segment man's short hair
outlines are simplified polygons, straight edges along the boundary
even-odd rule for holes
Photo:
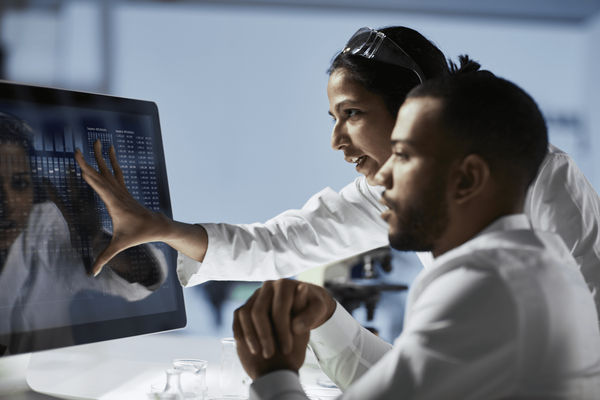
[[[547,152],[548,141],[546,123],[535,101],[523,90],[514,84],[487,71],[479,69],[481,65],[461,55],[459,68],[451,64],[451,75],[427,81],[410,92],[406,98],[432,97],[442,100],[440,119],[443,132],[463,155],[477,154],[488,162],[492,176],[517,184],[521,183],[526,187],[534,180],[539,167]]]

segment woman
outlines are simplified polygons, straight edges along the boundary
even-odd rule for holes
[[[343,258],[387,244],[387,225],[379,218],[383,208],[379,203],[381,189],[371,185],[373,177],[391,153],[390,138],[398,110],[407,92],[423,80],[448,73],[447,61],[441,51],[416,31],[403,27],[391,27],[376,31],[362,28],[351,38],[342,52],[335,57],[329,70],[328,94],[331,114],[335,122],[331,143],[335,150],[343,151],[347,161],[355,165],[361,176],[337,193],[327,188],[316,194],[299,210],[289,210],[262,224],[233,225],[225,224],[188,224],[177,222],[143,208],[127,193],[113,148],[110,153],[114,177],[100,156],[100,143],[95,144],[96,157],[101,170],[97,172],[86,163],[79,151],[75,157],[82,169],[84,179],[94,188],[105,202],[113,220],[114,234],[110,244],[95,261],[94,268],[96,272],[117,253],[130,246],[151,241],[164,241],[179,251],[178,274],[182,285],[190,286],[209,280],[260,280],[290,276],[311,267]],[[559,232],[578,262],[598,305],[600,300],[600,241],[598,233],[600,214],[600,200],[581,172],[566,154],[552,146],[526,199],[525,211],[530,217],[535,228]]]

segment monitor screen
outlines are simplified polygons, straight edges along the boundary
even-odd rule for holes
[[[81,176],[81,172],[74,158],[74,150],[80,149],[89,163],[97,167],[92,144],[100,139],[108,165],[108,149],[113,144],[129,192],[146,208],[172,216],[157,106],[153,102],[4,82],[0,82],[0,356],[67,346],[185,327],[185,313],[181,287],[175,274],[176,252],[162,243],[150,243],[128,249],[113,260],[95,278],[90,272],[94,258],[111,240],[112,224],[104,204]]]

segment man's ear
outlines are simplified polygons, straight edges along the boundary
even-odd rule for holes
[[[476,154],[469,154],[460,162],[453,173],[453,190],[452,197],[457,204],[463,204],[480,195],[488,183],[490,178],[490,171],[488,163],[480,156]]]

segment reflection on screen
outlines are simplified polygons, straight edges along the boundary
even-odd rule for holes
[[[178,301],[168,286],[177,284],[173,278],[174,262],[173,252],[161,243],[137,246],[122,253],[109,263],[96,278],[88,275],[94,258],[111,240],[112,224],[104,205],[82,177],[74,158],[74,150],[81,149],[89,163],[97,167],[93,152],[94,141],[101,140],[106,161],[110,146],[114,145],[128,189],[140,203],[155,211],[170,213],[160,138],[152,115],[79,107],[6,101],[0,101],[0,355],[68,345],[91,341],[90,334],[103,336],[106,326],[88,325],[100,321],[121,320],[120,326],[137,316],[175,310]]]

